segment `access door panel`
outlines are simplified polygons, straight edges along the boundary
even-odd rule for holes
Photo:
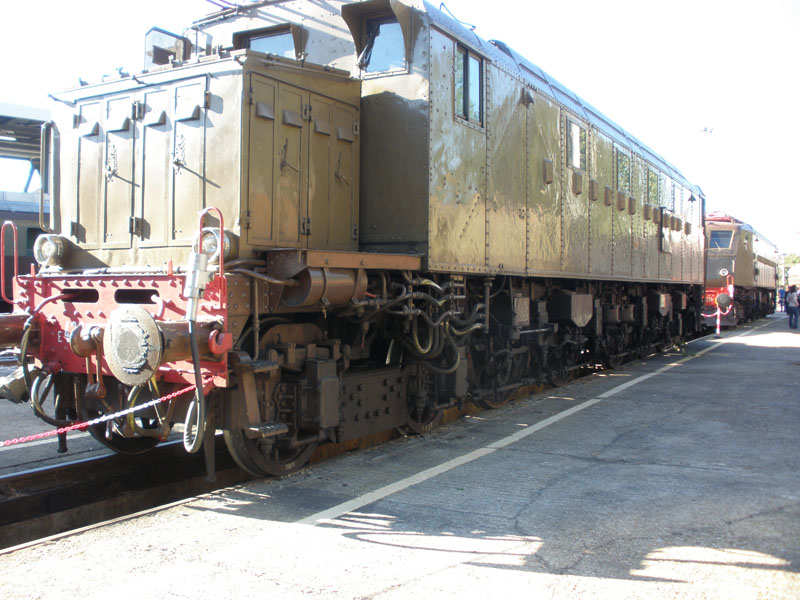
[[[306,198],[302,183],[306,160],[304,149],[306,145],[306,129],[304,125],[304,91],[279,83],[278,92],[277,134],[275,159],[276,163],[277,185],[275,202],[277,209],[275,214],[277,230],[277,243],[282,246],[295,247],[301,246],[301,227],[308,228],[305,222],[306,212],[305,208]]]
[[[106,104],[105,127],[105,161],[104,165],[105,187],[105,199],[103,213],[103,236],[104,248],[128,248],[131,244],[131,235],[129,231],[129,219],[133,212],[134,189],[134,150],[135,130],[132,117],[133,103],[132,97],[123,97],[110,100]]]
[[[274,245],[276,237],[275,222],[273,213],[274,203],[275,170],[277,166],[275,160],[275,143],[277,82],[253,75],[251,81],[253,100],[250,109],[248,179],[248,206],[250,227],[248,231],[248,242],[253,245]]]
[[[180,85],[174,89],[174,111],[173,115],[174,129],[172,159],[173,169],[172,221],[171,242],[184,244],[191,241],[197,229],[199,211],[204,207],[205,129],[206,122],[205,107],[205,98],[206,82],[202,81]]]
[[[142,120],[137,122],[139,130],[141,152],[138,157],[138,170],[141,184],[139,204],[134,215],[140,220],[135,225],[140,232],[139,246],[165,246],[171,237],[169,204],[167,200],[170,196],[170,182],[173,173],[171,157],[172,126],[170,104],[171,94],[170,90],[163,89],[147,92],[142,96],[143,110]]]
[[[100,227],[102,187],[104,183],[103,169],[104,145],[104,135],[101,131],[103,108],[101,102],[93,102],[80,106],[77,127],[77,181],[75,219],[72,224],[72,231],[78,241],[88,248],[97,248],[100,242]]]

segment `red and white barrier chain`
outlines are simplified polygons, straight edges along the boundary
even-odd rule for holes
[[[71,425],[48,431],[3,441],[0,441],[0,447],[11,446],[43,439],[67,432],[86,429],[91,426],[112,420],[156,405],[173,399],[184,394],[194,391],[196,388],[195,384],[140,405],[111,414],[107,414],[97,418],[87,421],[75,423]]]

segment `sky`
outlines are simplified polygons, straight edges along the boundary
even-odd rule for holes
[[[785,252],[800,253],[800,194],[796,176],[800,159],[800,0],[563,0],[446,0],[445,5],[456,18],[476,26],[476,33],[484,39],[500,39],[557,79],[679,169],[692,182],[704,189],[708,211],[725,211],[750,224]],[[0,55],[0,102],[48,107],[47,93],[75,86],[79,77],[93,82],[121,67],[134,71],[142,69],[145,33],[152,25],[178,33],[195,19],[216,9],[207,0],[71,0],[38,0],[32,3],[4,0],[0,32],[5,51]],[[0,187],[12,177],[7,167],[0,166]],[[28,167],[16,165],[23,183]]]

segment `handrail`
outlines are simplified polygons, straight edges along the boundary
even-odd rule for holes
[[[14,275],[15,281],[18,277],[18,231],[15,223],[7,219],[0,228],[0,246],[2,249],[2,257],[0,261],[0,297],[6,302],[12,305],[18,303],[11,299],[6,296],[5,264],[5,239],[6,227],[10,225],[13,230],[14,238]]]

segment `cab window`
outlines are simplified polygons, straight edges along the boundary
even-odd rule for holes
[[[709,248],[714,249],[726,249],[730,248],[733,231],[716,230],[711,232],[710,235]]]
[[[366,29],[366,43],[358,61],[358,65],[361,69],[371,73],[389,71],[405,68],[405,46],[402,31],[398,22],[393,18],[367,20]]]
[[[586,171],[587,165],[587,133],[585,128],[569,120],[568,137],[568,149],[569,165],[574,169],[582,171]]]
[[[629,194],[631,189],[631,176],[630,157],[626,154],[619,150],[617,152],[617,189],[624,193]]]
[[[648,170],[648,202],[656,207],[660,204],[659,199],[659,180],[658,173],[652,170]]]
[[[259,52],[293,59],[297,58],[296,53],[293,36],[289,25],[280,25],[280,26],[252,31],[240,32],[233,35],[234,49],[248,49]]]
[[[291,32],[282,32],[273,34],[250,38],[248,48],[255,51],[294,59],[296,57],[293,37]]]
[[[459,117],[481,127],[483,123],[483,59],[463,47],[457,47],[456,62],[454,72],[455,114]]]

